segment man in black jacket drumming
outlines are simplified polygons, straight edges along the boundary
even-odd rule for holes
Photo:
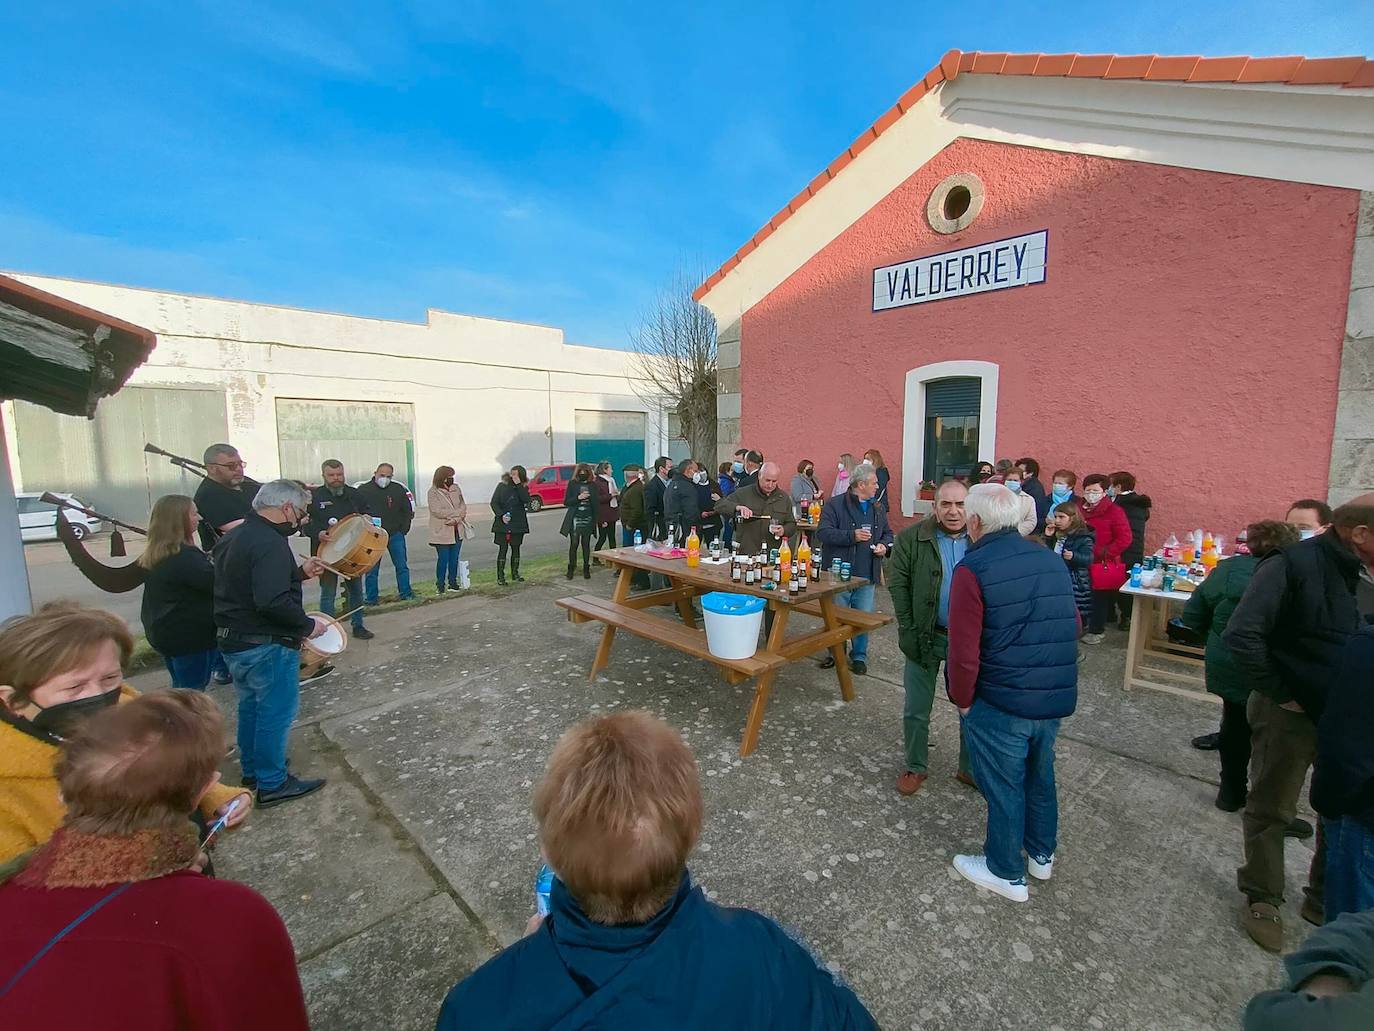
[[[388,554],[395,570],[398,594],[401,600],[414,598],[409,576],[406,537],[412,526],[414,513],[410,495],[406,487],[394,480],[394,467],[388,463],[381,463],[377,468],[372,479],[357,489],[367,510],[380,520],[380,526],[388,535]],[[366,604],[377,605],[379,596],[380,562],[364,575]]]
[[[1253,678],[1254,688],[1246,707],[1252,735],[1251,785],[1243,820],[1245,863],[1238,871],[1238,886],[1247,898],[1244,919],[1247,932],[1263,948],[1276,952],[1282,949],[1283,856],[1284,832],[1293,819],[1304,780],[1317,752],[1317,721],[1321,718],[1329,686],[1335,682],[1346,643],[1362,622],[1356,598],[1362,568],[1374,567],[1374,494],[1366,494],[1336,509],[1330,531],[1294,545],[1260,562],[1222,637],[1238,665]],[[1311,923],[1322,923],[1326,858],[1324,836],[1319,831],[1301,915]]]
[[[324,779],[302,779],[288,772],[286,755],[289,731],[297,713],[299,690],[299,650],[302,639],[317,637],[325,628],[305,613],[302,603],[302,582],[321,572],[320,560],[312,557],[299,567],[287,539],[309,516],[310,492],[293,480],[275,480],[263,486],[254,497],[250,514],[215,547],[214,609],[219,645],[232,672],[239,699],[237,736],[244,786],[257,791],[257,805],[268,807],[306,795],[323,786]]]
[[[359,490],[347,484],[344,464],[336,459],[328,459],[322,465],[323,485],[314,489],[311,496],[310,519],[306,527],[311,539],[311,555],[317,555],[321,545],[329,540],[330,531],[347,516],[358,514],[372,518],[366,501]],[[345,603],[351,615],[352,636],[361,640],[371,639],[374,635],[364,625],[362,580],[356,577],[345,582]],[[338,585],[338,576],[325,568],[319,572],[320,590],[320,610],[330,616],[334,616]]]

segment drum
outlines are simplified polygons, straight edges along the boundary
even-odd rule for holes
[[[369,517],[354,513],[346,517],[328,529],[329,539],[321,543],[318,552],[318,557],[342,575],[349,578],[357,578],[377,566],[387,549],[388,537],[386,531],[373,524]]]
[[[349,637],[344,625],[336,619],[319,612],[308,613],[316,622],[325,624],[327,628],[319,637],[304,639],[300,649],[300,678],[304,679],[311,675],[326,663],[342,654],[348,646]]]

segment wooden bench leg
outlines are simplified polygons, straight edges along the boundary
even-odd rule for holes
[[[615,635],[616,627],[607,625],[603,631],[601,642],[595,655],[588,679],[594,681],[598,673],[608,665],[610,655]],[[633,570],[631,566],[622,566],[611,599],[618,603],[623,603],[631,595]]]
[[[835,662],[835,668],[841,691],[842,699],[846,702],[852,701],[855,696],[852,678],[844,643],[840,642],[830,647],[830,652]],[[820,598],[820,606],[824,624],[827,630],[838,629],[839,624],[832,595],[825,595]]]
[[[758,679],[754,698],[750,709],[740,747],[740,757],[748,757],[756,748],[775,671],[768,671]]]
[[[692,630],[697,628],[693,606],[690,598],[684,598],[676,601],[676,606],[685,626]],[[680,589],[683,585],[677,580],[670,577],[669,582],[672,587]]]

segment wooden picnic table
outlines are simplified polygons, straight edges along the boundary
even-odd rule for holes
[[[844,644],[858,634],[871,633],[895,618],[881,613],[861,611],[837,604],[834,597],[869,582],[857,577],[844,581],[826,572],[803,593],[793,595],[732,582],[729,578],[729,562],[709,565],[704,554],[701,566],[689,569],[685,559],[658,558],[630,547],[598,551],[595,558],[618,571],[614,592],[609,599],[584,594],[557,600],[573,622],[601,622],[605,627],[588,676],[592,679],[607,666],[617,629],[654,641],[719,666],[731,685],[755,678],[756,688],[740,745],[740,756],[749,756],[756,746],[775,675],[782,666],[828,650],[834,658],[841,699],[849,702],[855,695]],[[698,629],[691,599],[714,590],[765,598],[774,620],[765,645],[747,659],[722,659],[709,653],[704,630]],[[637,570],[664,575],[670,587],[636,594],[631,592],[632,578]],[[785,635],[793,612],[820,619],[821,627],[790,638]],[[675,606],[681,620],[646,610],[665,605]]]

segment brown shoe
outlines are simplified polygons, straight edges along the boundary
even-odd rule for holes
[[[1283,945],[1283,927],[1279,910],[1271,904],[1260,902],[1247,902],[1244,912],[1244,920],[1245,928],[1252,940],[1262,948],[1273,953],[1281,953]]]
[[[955,774],[954,780],[974,790],[978,790],[978,786],[975,780],[970,774],[961,771]]]
[[[1316,902],[1309,894],[1304,899],[1299,913],[1302,919],[1316,926],[1322,926],[1324,922],[1324,906]]]
[[[913,795],[921,790],[927,778],[927,773],[907,771],[900,775],[896,782],[896,786],[899,793],[905,796]]]

